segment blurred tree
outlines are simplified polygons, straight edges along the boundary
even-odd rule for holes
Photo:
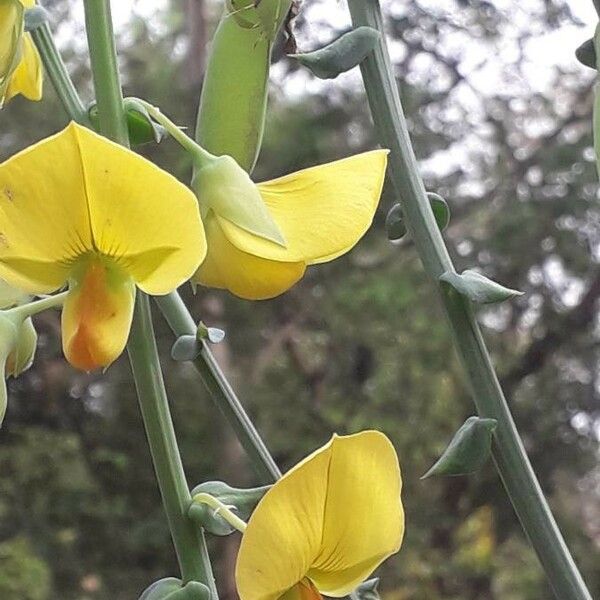
[[[480,0],[455,0],[440,7],[424,0],[386,3],[395,65],[415,145],[429,188],[448,198],[453,218],[445,236],[462,269],[477,267],[496,280],[527,292],[521,299],[480,313],[528,452],[593,593],[600,594],[600,473],[597,460],[600,426],[598,328],[600,210],[591,135],[592,72],[563,57],[575,48],[535,55],[535,45],[582,25],[563,0],[493,3]],[[224,326],[228,335],[221,359],[282,467],[289,466],[336,431],[342,433],[369,426],[383,429],[395,442],[403,464],[408,529],[402,552],[381,569],[383,594],[393,599],[535,600],[551,597],[492,466],[468,478],[419,480],[472,409],[452,348],[443,315],[407,239],[394,246],[385,241],[383,217],[395,199],[388,189],[371,232],[347,258],[316,268],[285,297],[252,305],[211,289],[185,295],[198,318]],[[75,373],[61,359],[56,313],[39,317],[40,349],[33,369],[10,385],[9,412],[0,439],[0,536],[13,547],[11,564],[0,560],[0,585],[8,576],[21,587],[14,598],[26,598],[25,576],[33,567],[53,573],[45,579],[51,599],[131,600],[153,579],[177,573],[125,357],[100,376]],[[280,52],[273,74],[273,92],[266,139],[256,177],[263,179],[371,147],[375,141],[357,73],[326,84],[314,80]],[[219,14],[218,2],[192,0],[161,5],[152,19],[133,17],[120,36],[127,94],[146,97],[185,126],[194,122],[206,38]],[[159,324],[160,341],[175,420],[191,484],[223,476],[236,485],[253,484],[252,472],[218,411],[213,408],[191,368],[169,361],[169,332]],[[62,126],[66,120],[49,86],[41,106],[16,100],[0,113],[0,155],[4,157]],[[316,48],[347,26],[343,5],[306,0],[294,25],[300,49]],[[87,101],[91,92],[81,26],[69,18],[70,2],[47,2],[75,79]],[[169,141],[138,149],[186,182],[190,169],[188,159]],[[233,596],[230,576],[236,548],[233,540],[210,540],[224,597]],[[23,580],[12,577],[16,563]]]

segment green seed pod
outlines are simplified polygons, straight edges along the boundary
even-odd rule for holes
[[[342,73],[350,70],[360,64],[373,50],[381,37],[378,31],[370,27],[361,26],[344,34],[328,45],[313,52],[289,55],[311,71],[317,77],[323,79],[333,79]]]
[[[193,581],[183,585],[181,580],[176,578],[165,578],[150,585],[140,596],[139,600],[210,600],[210,591],[208,587],[202,583]]]
[[[231,0],[227,5],[213,39],[203,84],[196,130],[196,141],[214,155],[230,155],[245,170],[250,173],[254,168],[263,138],[268,92],[268,80],[273,40],[291,5],[291,0]]]
[[[496,428],[498,422],[494,419],[473,417],[468,418],[455,435],[439,459],[421,479],[437,475],[460,475],[472,473],[481,468],[490,457],[492,435]]]
[[[210,481],[197,486],[191,491],[192,499],[195,495],[203,493],[211,495],[225,505],[233,507],[237,516],[241,519],[247,521],[258,503],[270,486],[245,489],[234,488],[223,482],[217,481]],[[214,535],[223,536],[231,534],[235,529],[222,518],[218,516],[212,508],[205,504],[199,503],[193,503],[188,513],[190,518]]]

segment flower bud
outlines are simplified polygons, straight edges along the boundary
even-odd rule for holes
[[[208,159],[204,158],[197,166],[192,184],[193,189],[199,200],[202,215],[205,216],[209,210],[213,210],[217,216],[226,219],[241,228],[253,234],[285,247],[286,243],[282,233],[267,209],[256,185],[232,157],[226,155]]]
[[[31,318],[27,318],[18,328],[16,339],[16,344],[8,356],[6,362],[5,371],[5,375],[16,377],[28,369],[31,365],[34,358],[37,345],[38,336]]]

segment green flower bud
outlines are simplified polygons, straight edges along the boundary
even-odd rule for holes
[[[263,138],[268,92],[268,80],[273,42],[291,6],[291,0],[227,0],[226,8],[213,38],[202,88],[195,140],[210,152],[217,155],[230,155],[248,172],[252,171],[256,162]]]
[[[28,369],[31,365],[34,358],[37,345],[38,336],[31,318],[28,318],[18,327],[16,345],[7,357],[5,369],[5,375],[16,377]]]
[[[241,228],[249,232],[285,247],[286,243],[282,233],[271,216],[263,201],[258,188],[248,175],[230,155],[210,158],[203,157],[198,163],[192,183],[192,188],[199,199],[202,215],[206,216],[209,210],[213,210],[219,217],[226,219]]]
[[[0,310],[0,369],[6,372],[10,354],[14,352],[18,342],[18,332],[22,322],[9,313]],[[6,411],[7,401],[7,393],[5,379],[1,377],[0,384],[0,424],[2,423]]]
[[[24,31],[24,7],[20,0],[0,0],[0,105],[1,107],[11,76],[20,62],[22,46],[21,41]]]

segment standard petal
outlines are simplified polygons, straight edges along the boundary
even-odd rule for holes
[[[132,319],[135,296],[135,285],[132,279],[117,265],[107,258],[92,255],[85,258],[77,265],[69,282],[69,291],[62,311],[62,331],[63,351],[68,361],[75,367],[85,371],[90,371],[110,365],[124,350],[128,337]]]
[[[74,126],[71,125],[56,135],[49,137],[19,153],[0,165],[0,276],[12,285],[31,293],[46,293],[61,287],[67,279],[70,268],[77,257],[93,247],[87,205],[85,201],[86,194],[81,160],[74,134]]]
[[[397,455],[391,443],[385,435],[375,431],[367,431],[353,436],[335,437],[332,443],[330,465],[328,475],[328,490],[324,513],[324,522],[321,548],[308,575],[323,594],[338,597],[348,594],[371,573],[386,558],[399,550],[404,532],[404,515],[400,497],[401,489],[401,478]]]
[[[236,565],[236,583],[241,600],[276,600],[304,579],[307,572],[320,551],[331,449],[331,442],[302,461],[275,483],[258,504],[250,519],[243,535]]]
[[[370,226],[381,195],[387,162],[388,150],[376,150],[304,170],[258,185],[259,189],[269,211],[282,232],[287,244],[285,248],[245,231],[222,217],[220,222],[229,240],[241,250],[267,259],[286,262],[303,261],[309,264],[329,260],[350,250],[360,239]]]
[[[37,49],[29,33],[24,33],[22,41],[22,58],[10,79],[6,92],[6,101],[19,93],[31,101],[38,101],[42,99],[43,76],[41,58]]]
[[[100,253],[113,258],[133,277],[140,288],[150,294],[166,294],[188,280],[196,270],[206,253],[206,241],[196,198],[191,191],[172,176],[142,157],[82,127],[73,125],[77,137],[83,164],[95,247]]]
[[[305,264],[301,262],[278,262],[268,260],[243,252],[230,243],[223,233],[219,224],[213,213],[209,213],[205,223],[208,242],[208,253],[205,259],[194,276],[193,281],[205,286],[228,290],[239,297],[250,300],[258,300],[271,298],[281,294],[289,289],[303,276],[305,269]]]

